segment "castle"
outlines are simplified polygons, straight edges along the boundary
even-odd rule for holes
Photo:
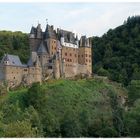
[[[0,65],[0,80],[3,81],[7,82],[8,86],[11,87],[17,86],[23,83],[29,85],[35,82],[41,82],[46,80],[49,78],[55,78],[57,79],[61,77],[73,77],[77,75],[81,74],[89,76],[92,74],[92,63],[91,46],[92,46],[90,38],[86,38],[86,36],[81,36],[80,40],[79,40],[77,35],[76,35],[72,32],[64,30],[57,28],[57,30],[54,29],[54,27],[47,24],[44,32],[42,31],[41,26],[39,23],[36,28],[32,26],[29,36],[30,54],[30,58],[27,64],[22,64],[19,57],[15,55],[5,54],[2,59]]]

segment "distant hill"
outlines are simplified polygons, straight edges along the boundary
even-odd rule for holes
[[[4,53],[15,54],[15,55],[19,55],[19,58],[20,56],[22,62],[25,63],[27,63],[27,61],[29,57],[29,46],[28,35],[24,33],[17,31],[18,32],[4,31],[0,31],[0,60],[4,54]]]
[[[124,24],[114,29],[111,29],[101,37],[93,37],[93,72],[99,74],[97,75],[102,75],[107,76],[111,79],[118,82],[122,83],[123,85],[127,85],[129,84],[131,80],[140,80],[140,16],[132,16],[134,17],[129,17],[124,23]]]

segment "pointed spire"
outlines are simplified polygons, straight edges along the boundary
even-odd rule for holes
[[[43,41],[42,41],[38,49],[37,53],[47,53],[47,51],[44,45]]]

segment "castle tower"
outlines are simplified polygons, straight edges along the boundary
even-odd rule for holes
[[[82,65],[86,65],[87,71],[88,74],[92,74],[92,56],[91,52],[92,54],[91,47],[92,47],[91,40],[90,38],[86,38],[86,36],[82,36],[80,40],[80,43],[78,55],[78,63]]]
[[[29,40],[30,50],[31,52],[36,51],[37,51],[37,49],[40,43],[41,43],[42,37],[42,31],[41,26],[39,23],[36,28],[32,26],[29,36]]]
[[[53,55],[56,54],[57,50],[57,41],[56,30],[55,32],[54,27],[47,24],[46,29],[44,34],[44,38],[45,42],[48,46],[49,54],[50,58],[51,57],[55,56]]]
[[[41,82],[42,80],[42,73],[41,64],[40,64],[38,56],[36,52],[32,52],[29,60],[27,65],[28,65],[29,72],[28,75],[28,83],[30,84],[34,82]]]
[[[43,67],[47,61],[48,59],[48,53],[43,41],[42,40],[41,44],[40,44],[38,49],[37,52],[41,66]]]

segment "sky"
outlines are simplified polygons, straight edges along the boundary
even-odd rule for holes
[[[84,2],[86,3],[0,3],[0,30],[22,31],[23,32],[29,33],[31,28],[31,26],[37,26],[38,23],[40,23],[44,31],[47,23],[45,19],[48,19],[48,24],[52,25],[56,28],[60,28],[78,33],[81,35],[94,36],[101,36],[109,30],[123,24],[124,20],[125,20],[130,16],[136,15],[140,15],[140,3],[129,3],[98,3],[96,2],[92,3],[88,3]]]

